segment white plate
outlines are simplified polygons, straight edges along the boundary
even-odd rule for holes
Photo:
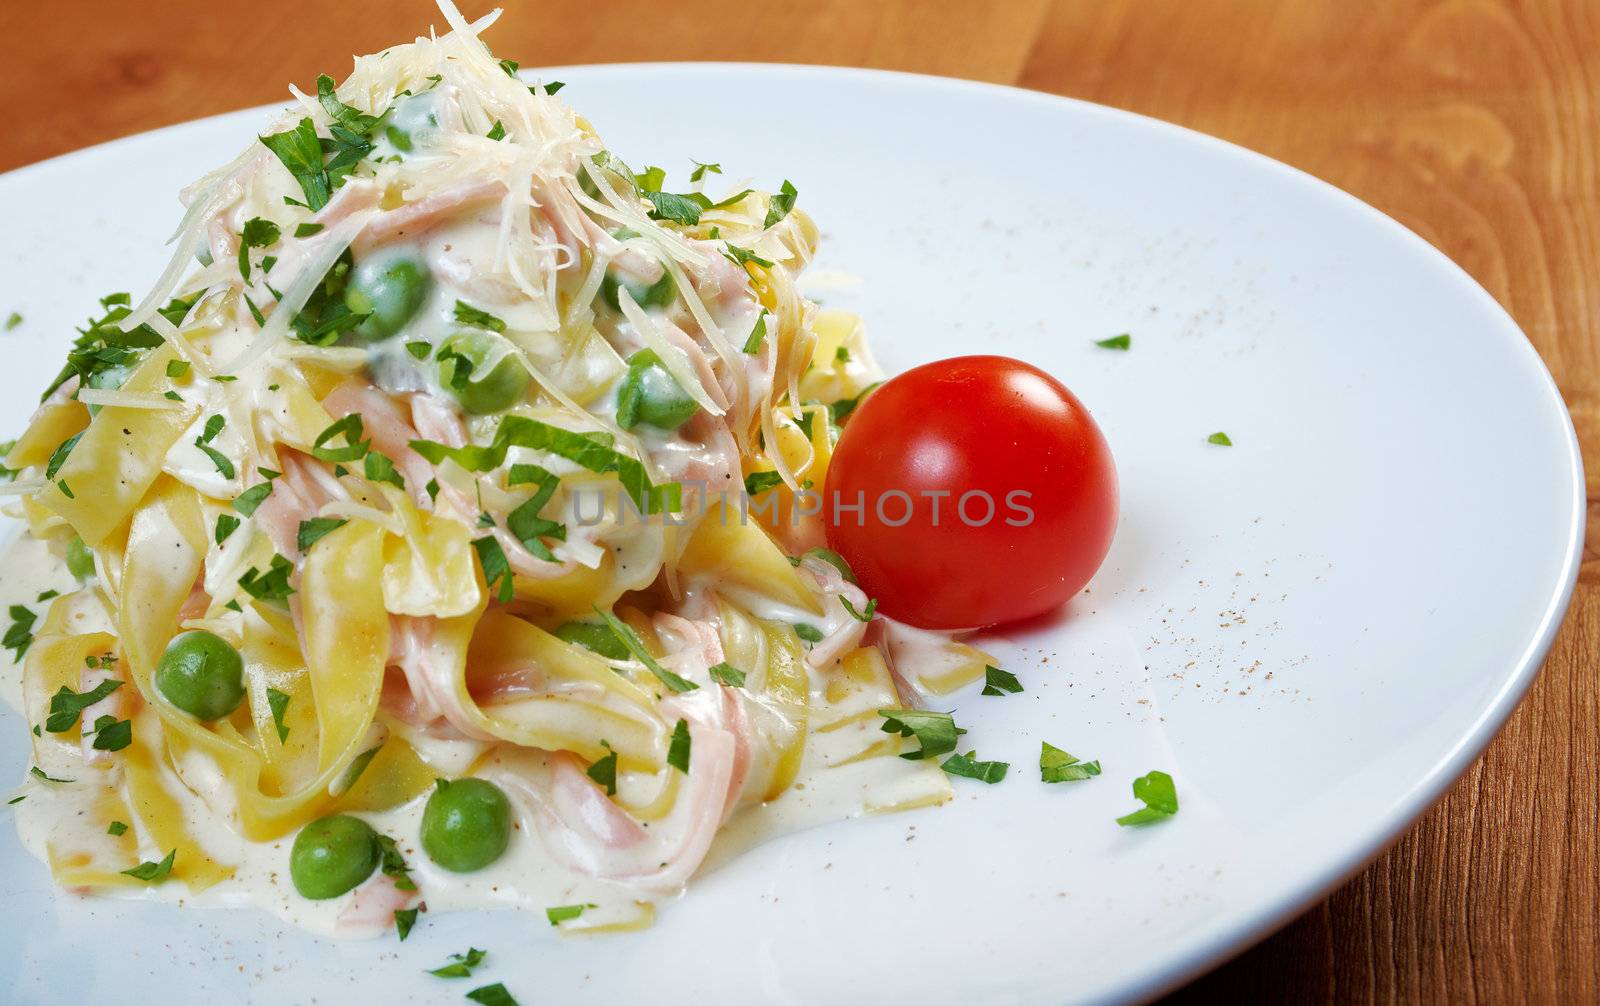
[[[427,917],[407,943],[325,944],[248,911],[199,912],[54,894],[46,872],[0,827],[0,891],[10,934],[0,952],[15,1002],[112,1001],[158,993],[166,1001],[457,1001],[468,985],[420,973],[470,944],[491,950],[484,981],[501,980],[526,1003],[1051,1002],[1149,997],[1245,946],[1356,870],[1428,806],[1483,747],[1530,683],[1563,613],[1576,570],[1583,518],[1579,453],[1568,416],[1544,367],[1516,326],[1482,289],[1426,243],[1358,201],[1278,163],[1178,128],[1103,108],[1004,88],[882,73],[768,66],[655,65],[560,69],[566,92],[628,162],[665,165],[680,182],[691,157],[722,162],[728,180],[793,181],[826,235],[821,266],[862,277],[818,292],[829,303],[858,309],[891,372],[938,356],[1001,351],[1055,372],[1094,410],[1116,452],[1125,506],[1108,564],[1067,617],[999,647],[1028,692],[954,703],[982,754],[1014,765],[1001,786],[957,780],[958,800],[941,809],[834,825],[770,844],[705,877],[646,934],[559,940],[543,918],[504,912]],[[103,291],[142,288],[157,274],[181,184],[234,154],[266,120],[258,109],[137,136],[0,177],[0,311],[22,310],[26,325],[1,337],[0,428],[18,430],[77,323]],[[1174,820],[1141,830],[1116,827],[1134,777],[1157,767],[1175,775],[1183,809]],[[1041,738],[1105,765],[1094,781],[1045,787],[1034,768]],[[26,763],[23,723],[9,714],[0,723],[0,758],[16,778]],[[1131,331],[1131,352],[1097,350],[1091,340]],[[1233,436],[1233,449],[1205,443],[1219,429]]]

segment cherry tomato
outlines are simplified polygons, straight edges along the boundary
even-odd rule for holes
[[[1117,518],[1119,493],[1108,443],[1082,403],[1056,379],[1026,363],[998,356],[970,356],[931,363],[899,375],[869,394],[849,417],[829,467],[823,508],[829,545],[847,560],[863,590],[891,617],[920,627],[946,629],[986,626],[1040,615],[1066,602],[1088,583],[1109,550]]]

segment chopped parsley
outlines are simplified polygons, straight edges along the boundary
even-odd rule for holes
[[[746,495],[753,497],[784,483],[782,475],[776,471],[758,471],[747,474],[744,481]]]
[[[561,625],[554,631],[554,635],[561,640],[582,646],[601,656],[614,660],[627,660],[630,652],[607,625],[578,621],[569,621]]]
[[[470,947],[465,954],[449,954],[451,962],[426,972],[437,977],[450,979],[470,977],[474,969],[481,965],[487,956],[486,951]]]
[[[468,304],[458,299],[455,303],[453,314],[455,321],[465,325],[498,333],[503,333],[506,328],[505,322],[501,319]]]
[[[1004,779],[1009,769],[1009,763],[998,761],[977,761],[976,752],[971,752],[966,754],[953,754],[941,764],[941,770],[950,775],[975,779],[990,785],[998,783]]]
[[[265,690],[271,716],[275,725],[280,743],[285,742],[290,731],[284,722],[285,713],[291,697],[286,693],[274,688],[269,687]]]
[[[53,480],[64,464],[73,449],[86,431],[81,431],[65,440],[56,447],[47,462],[44,476],[48,480]]]
[[[319,517],[301,521],[299,525],[296,542],[297,548],[303,553],[308,552],[317,541],[346,524],[347,520],[338,518]]]
[[[842,605],[853,618],[862,622],[871,622],[874,618],[877,606],[876,598],[869,599],[864,609],[858,611],[847,596],[842,594],[838,596]]]
[[[332,462],[342,462],[358,460],[364,457],[370,448],[370,440],[362,440],[363,422],[361,413],[350,413],[335,421],[317,435],[313,443],[312,454],[319,459]],[[332,441],[342,436],[345,441],[345,446],[326,446]]]
[[[220,545],[237,529],[241,522],[239,518],[225,513],[219,515],[216,522],[214,537],[216,544]]]
[[[694,200],[685,195],[656,191],[645,190],[642,195],[653,205],[648,215],[653,219],[670,221],[688,226],[699,223],[702,209]]]
[[[488,139],[496,141],[504,139],[507,134],[502,122],[497,119],[492,127],[486,135]]]
[[[671,736],[667,758],[667,763],[685,774],[689,772],[691,753],[692,740],[686,720],[679,718]]]
[[[838,552],[828,548],[819,546],[808,549],[801,558],[812,558],[826,563],[835,568],[846,582],[853,584],[858,584],[856,576],[846,560]]]
[[[371,482],[388,484],[400,489],[405,489],[405,482],[402,474],[398,471],[394,462],[388,456],[370,449],[363,459],[363,475]]]
[[[518,1006],[517,1002],[510,994],[502,983],[496,983],[475,989],[465,994],[466,998],[483,1006]]]
[[[29,772],[34,776],[44,781],[57,784],[67,784],[73,782],[71,779],[54,777],[47,774],[37,766],[31,766]]]
[[[96,719],[92,732],[95,738],[92,745],[93,749],[111,752],[119,751],[132,743],[131,720],[119,720],[110,715],[102,715]]]
[[[323,148],[312,120],[307,117],[301,119],[295,127],[287,131],[258,138],[279,160],[295,179],[305,197],[305,206],[314,212],[323,208],[331,198],[332,183],[323,161]]]
[[[821,641],[824,637],[822,631],[815,626],[805,623],[796,623],[793,627],[796,635],[802,640],[814,644]]]
[[[722,169],[720,163],[705,163],[691,159],[691,162],[696,165],[690,175],[690,182],[700,182],[706,173],[722,174]]]
[[[610,613],[595,606],[594,610],[601,618],[617,639],[634,659],[645,665],[661,682],[674,692],[681,693],[697,689],[698,685],[683,678],[663,667],[649,652],[630,626]]]
[[[119,820],[113,820],[109,825],[106,833],[112,836],[119,837],[123,835],[127,832],[129,827],[126,823]]]
[[[746,679],[745,672],[726,662],[721,662],[709,668],[709,674],[711,678],[721,684],[732,687],[743,687]]]
[[[66,479],[61,479],[56,484],[59,491],[69,500],[76,498],[74,493]]]
[[[985,685],[981,692],[982,695],[999,695],[1020,693],[1025,690],[1015,675],[999,668],[989,665],[985,665]]]
[[[65,365],[41,396],[41,401],[47,399],[64,383],[76,374],[82,388],[95,386],[92,379],[103,372],[110,376],[120,369],[135,366],[145,351],[163,344],[163,337],[146,322],[125,333],[120,324],[131,312],[131,297],[125,293],[116,293],[101,299],[100,304],[105,312],[102,316],[88,320],[74,341]],[[186,299],[174,298],[157,312],[172,325],[180,325],[199,294]]]
[[[348,249],[335,260],[298,313],[290,321],[297,339],[309,345],[326,346],[333,344],[343,333],[358,326],[369,315],[351,311],[345,302],[344,295],[354,260]]]
[[[617,793],[616,784],[616,777],[618,761],[618,754],[611,749],[609,743],[602,739],[601,743],[608,753],[591,764],[586,771],[587,776],[606,789],[607,795],[613,796]]]
[[[236,475],[236,470],[231,460],[209,445],[225,426],[225,417],[221,414],[215,414],[208,419],[200,436],[194,441],[194,445],[211,459],[220,474],[227,479],[233,479]]]
[[[556,926],[563,922],[579,918],[587,909],[598,907],[593,904],[576,904],[571,905],[546,908],[547,918],[552,926]]]
[[[915,736],[919,743],[919,750],[901,753],[900,757],[909,760],[922,760],[955,751],[958,737],[967,731],[956,726],[951,713],[926,710],[889,708],[876,711],[886,720],[881,729],[885,732],[906,737]]]
[[[767,312],[763,310],[758,316],[750,333],[742,348],[743,352],[749,354],[760,353],[767,334],[766,323]]]
[[[397,909],[393,912],[398,939],[403,942],[409,934],[416,922],[418,914],[418,908]]]
[[[281,229],[273,221],[258,217],[254,217],[247,221],[242,228],[238,256],[238,267],[242,278],[247,284],[250,280],[251,270],[249,254],[252,248],[265,248],[276,244],[281,236]],[[271,268],[263,263],[264,270]]]
[[[15,311],[11,311],[7,316],[4,323],[4,329],[7,331],[12,331],[21,325],[24,319],[22,313]]]
[[[497,599],[502,603],[507,603],[512,599],[514,587],[513,572],[503,549],[498,540],[490,534],[472,541],[482,566],[486,583],[493,588],[498,584]]]
[[[20,662],[26,654],[33,641],[32,629],[38,617],[31,610],[22,605],[10,605],[8,611],[12,622],[0,642],[0,646],[12,651],[14,660]]]
[[[232,507],[241,514],[247,517],[252,515],[260,505],[272,492],[272,481],[269,479],[246,490],[232,501]],[[221,533],[220,520],[218,532]]]
[[[171,873],[175,860],[176,849],[168,852],[159,863],[146,861],[141,863],[137,866],[120,872],[123,874],[148,883],[157,883],[166,879]]]
[[[1206,439],[1209,444],[1229,447],[1233,446],[1231,439],[1227,433],[1219,431],[1212,434]]]
[[[414,359],[421,361],[425,360],[433,353],[433,347],[429,342],[417,340],[418,341],[409,341],[404,344],[407,351]]]
[[[187,375],[191,366],[189,362],[181,359],[173,359],[168,361],[165,368],[165,372],[168,377],[175,380],[180,379]]]
[[[1131,334],[1124,333],[1104,339],[1095,341],[1095,345],[1102,348],[1116,350],[1128,350],[1131,345]]]
[[[322,231],[325,225],[319,223],[305,222],[297,225],[293,233],[294,238],[305,238],[316,234]]]
[[[240,587],[257,600],[272,602],[285,601],[295,591],[288,581],[293,565],[281,555],[273,554],[267,572],[263,573],[252,565],[237,581]]]
[[[1101,774],[1101,767],[1098,761],[1083,762],[1069,753],[1046,742],[1042,742],[1039,764],[1042,782],[1055,783],[1084,780]]]
[[[502,419],[491,444],[456,447],[428,440],[410,440],[410,447],[436,466],[448,457],[468,471],[481,472],[494,470],[504,463],[508,449],[513,446],[554,453],[598,474],[615,472],[629,498],[647,513],[674,511],[681,505],[681,486],[676,483],[654,486],[640,461],[615,450],[613,435],[598,432],[578,433],[522,416],[508,416]]]
[[[724,243],[725,256],[738,265],[747,266],[752,263],[770,269],[774,263],[770,260],[765,259],[746,249],[741,248],[730,243]]]
[[[508,474],[507,486],[532,484],[538,487],[534,495],[507,514],[506,526],[531,554],[545,561],[556,562],[556,557],[542,539],[551,538],[560,541],[566,541],[567,529],[561,523],[541,517],[539,513],[550,500],[559,487],[559,477],[540,466],[531,464],[514,464]]]
[[[395,840],[390,836],[379,834],[377,838],[381,852],[381,872],[392,879],[396,888],[403,891],[416,891],[417,887],[410,876],[405,862],[399,851]],[[439,785],[443,786],[445,780],[439,779]]]
[[[790,181],[784,180],[778,193],[772,195],[767,213],[763,223],[763,228],[770,228],[787,216],[794,206],[797,196],[797,191]]]
[[[1122,826],[1138,826],[1165,820],[1176,814],[1179,808],[1174,782],[1169,774],[1158,770],[1154,770],[1143,776],[1135,779],[1132,784],[1133,795],[1146,805],[1142,808],[1116,819],[1116,823]]]

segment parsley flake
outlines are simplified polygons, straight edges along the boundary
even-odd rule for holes
[[[148,883],[158,883],[166,879],[171,873],[175,860],[176,849],[168,852],[159,863],[147,861],[120,873]]]
[[[1157,769],[1135,779],[1132,784],[1133,795],[1146,805],[1142,808],[1116,819],[1116,823],[1122,826],[1139,826],[1168,819],[1178,812],[1179,805],[1174,782],[1170,775]]]
[[[1101,774],[1101,767],[1098,761],[1083,762],[1069,753],[1046,742],[1041,742],[1041,752],[1039,762],[1042,782],[1055,783],[1084,780]]]
[[[667,763],[685,774],[689,772],[691,754],[692,740],[686,720],[680,718],[677,722],[670,740]]]
[[[909,760],[920,760],[955,751],[959,735],[966,734],[965,730],[956,726],[951,713],[926,710],[889,708],[876,711],[886,720],[880,729],[887,733],[897,733],[903,737],[915,736],[919,743],[919,750],[901,753],[900,757]]]
[[[285,742],[290,731],[284,722],[285,713],[291,697],[287,694],[269,686],[266,690],[266,696],[271,716],[275,725],[280,743]]]
[[[473,970],[482,964],[487,955],[486,951],[470,947],[465,954],[449,954],[451,962],[426,972],[434,976],[449,979],[470,977]]]
[[[1015,675],[994,666],[985,665],[985,683],[981,695],[998,695],[1019,693],[1025,690]]]
[[[709,668],[709,673],[711,678],[721,684],[732,687],[743,687],[746,679],[745,672],[726,662],[721,662]]]
[[[453,314],[455,321],[462,324],[502,334],[506,328],[505,322],[499,318],[458,299],[455,303]]]
[[[466,993],[466,998],[483,1006],[518,1006],[517,1001],[512,997],[503,984],[498,982],[491,985],[481,987]]]
[[[611,749],[609,743],[602,739],[601,743],[607,750],[607,754],[590,765],[586,771],[587,776],[605,788],[608,796],[613,796],[617,793],[616,784],[616,777],[618,761],[618,754]]]
[[[1004,779],[1009,769],[1009,763],[998,761],[978,761],[975,752],[964,754],[953,754],[941,764],[941,770],[950,775],[975,779],[990,785],[998,783]]]
[[[698,685],[666,669],[652,656],[630,626],[610,613],[595,606],[594,610],[601,618],[617,639],[635,660],[643,664],[664,684],[674,692],[681,693],[697,689]]]
[[[1124,333],[1104,339],[1095,341],[1095,345],[1101,348],[1127,351],[1131,345],[1131,334]]]
[[[1210,435],[1207,439],[1208,444],[1230,447],[1234,445],[1227,433],[1219,431]]]

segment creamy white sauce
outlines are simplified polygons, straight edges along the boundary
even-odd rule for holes
[[[527,800],[507,788],[518,815],[507,853],[486,869],[457,875],[432,864],[417,840],[426,794],[390,811],[358,814],[379,832],[395,839],[419,891],[403,904],[390,902],[389,881],[379,872],[348,895],[324,901],[307,900],[294,891],[287,868],[293,833],[268,842],[250,842],[232,828],[232,792],[209,759],[193,755],[175,771],[164,767],[164,785],[180,805],[192,837],[214,860],[232,867],[232,875],[198,894],[178,882],[116,888],[96,893],[206,907],[256,907],[323,936],[374,937],[393,928],[392,908],[425,903],[431,912],[505,906],[541,913],[548,907],[595,904],[566,929],[632,925],[646,920],[638,892],[627,884],[599,880],[568,869],[547,851]],[[751,848],[777,836],[910,801],[938,799],[949,789],[941,774],[891,756],[839,764],[883,737],[874,719],[827,732],[810,732],[798,777],[775,801],[739,810],[722,826],[696,876],[704,875]],[[40,768],[71,783],[47,783],[25,774],[12,811],[22,843],[40,861],[48,863],[52,845],[116,854],[92,805],[119,770],[113,757],[105,767],[87,765],[76,746],[43,744]],[[0,553],[0,606],[23,603],[43,617],[44,605],[34,601],[41,591],[75,587],[63,566],[42,543],[21,534]],[[432,738],[412,730],[397,728],[423,759],[446,776],[461,774],[494,744]],[[0,692],[18,715],[13,730],[28,720],[21,689],[22,666],[8,662],[0,670]],[[84,632],[108,628],[96,606],[81,605],[73,629]],[[165,854],[140,833],[140,859],[155,861]],[[812,710],[824,708],[822,675],[813,675]]]

